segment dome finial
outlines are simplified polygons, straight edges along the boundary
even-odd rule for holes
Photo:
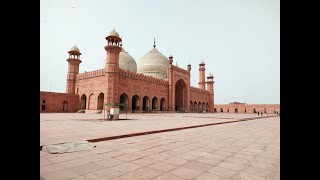
[[[153,47],[155,48],[156,47],[155,40],[155,36],[154,39],[154,43]]]

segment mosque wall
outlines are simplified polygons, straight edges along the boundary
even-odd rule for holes
[[[76,84],[76,94],[79,94],[79,100],[81,103],[81,99],[85,99],[86,103],[85,104],[87,110],[94,110],[98,109],[98,97],[102,92],[104,96],[106,93],[105,91],[106,87],[105,82],[105,78],[104,74],[100,74],[98,75],[94,76],[96,77],[90,76],[86,77],[77,79]],[[92,72],[88,72],[89,75]]]
[[[132,107],[133,96],[138,95],[139,99],[136,106],[139,106],[138,110],[141,111],[143,110],[143,106],[144,102],[143,99],[146,95],[145,105],[149,110],[153,109],[152,105],[154,100],[154,107],[157,111],[160,110],[161,103],[161,99],[164,99],[164,106],[165,106],[163,110],[165,111],[167,110],[168,92],[168,82],[165,80],[148,76],[142,74],[120,69],[119,95],[119,99],[122,94],[126,94],[128,99],[128,110],[131,111]],[[120,103],[120,98],[119,101]]]
[[[40,91],[40,112],[77,112],[79,109],[79,95],[75,94],[68,94],[64,93],[50,92]]]
[[[229,113],[251,113],[249,114],[260,112],[264,113],[273,114],[280,112],[280,104],[245,104],[239,103],[241,104],[215,104],[215,106],[214,107],[218,114],[219,113],[228,113],[228,109],[229,111]]]
[[[209,91],[194,87],[190,87],[190,111],[193,112],[202,112],[203,110],[208,111],[210,112],[209,103],[210,96],[210,92]]]

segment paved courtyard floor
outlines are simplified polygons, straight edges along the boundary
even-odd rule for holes
[[[259,117],[255,114],[227,114],[185,113],[186,114],[178,113],[170,113],[152,114],[154,113],[146,114],[137,113],[133,114],[127,114],[127,119],[125,114],[120,114],[120,119],[126,119],[128,120],[108,121],[103,121],[103,114],[68,113],[40,113],[40,145],[45,145],[62,143],[74,141],[79,141],[92,139],[111,136],[135,133],[165,129],[175,128],[189,126],[237,120],[242,118],[255,117]]]
[[[114,179],[118,180],[155,179],[172,180],[195,179],[199,180],[232,179],[258,180],[262,179],[275,180],[280,179],[280,117],[275,117],[259,119],[181,130],[147,135],[104,141],[93,143],[97,146],[93,150],[62,154],[49,154],[40,150],[40,175],[42,179]],[[75,140],[81,140],[124,133],[192,125],[222,121],[227,121],[249,117],[258,117],[257,115],[239,114],[158,114],[128,114],[128,118],[136,120],[129,120],[101,122],[95,119],[102,117],[98,114],[69,114],[50,113],[40,114],[41,134],[41,143],[47,144],[51,142],[58,142],[60,137],[62,141]]]

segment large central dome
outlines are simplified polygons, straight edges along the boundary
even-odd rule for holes
[[[166,56],[165,56],[161,53],[154,47],[151,51],[146,54],[138,61],[138,65],[137,72],[140,73],[151,76],[163,79],[166,79],[167,73],[168,64],[168,60]]]
[[[129,54],[122,48],[122,50],[119,55],[119,66],[121,69],[128,70],[133,72],[137,72],[137,65],[133,57]]]

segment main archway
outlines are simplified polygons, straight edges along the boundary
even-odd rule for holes
[[[185,111],[187,107],[187,87],[185,82],[181,79],[177,81],[175,87],[175,110],[177,111],[181,111],[185,112]]]

